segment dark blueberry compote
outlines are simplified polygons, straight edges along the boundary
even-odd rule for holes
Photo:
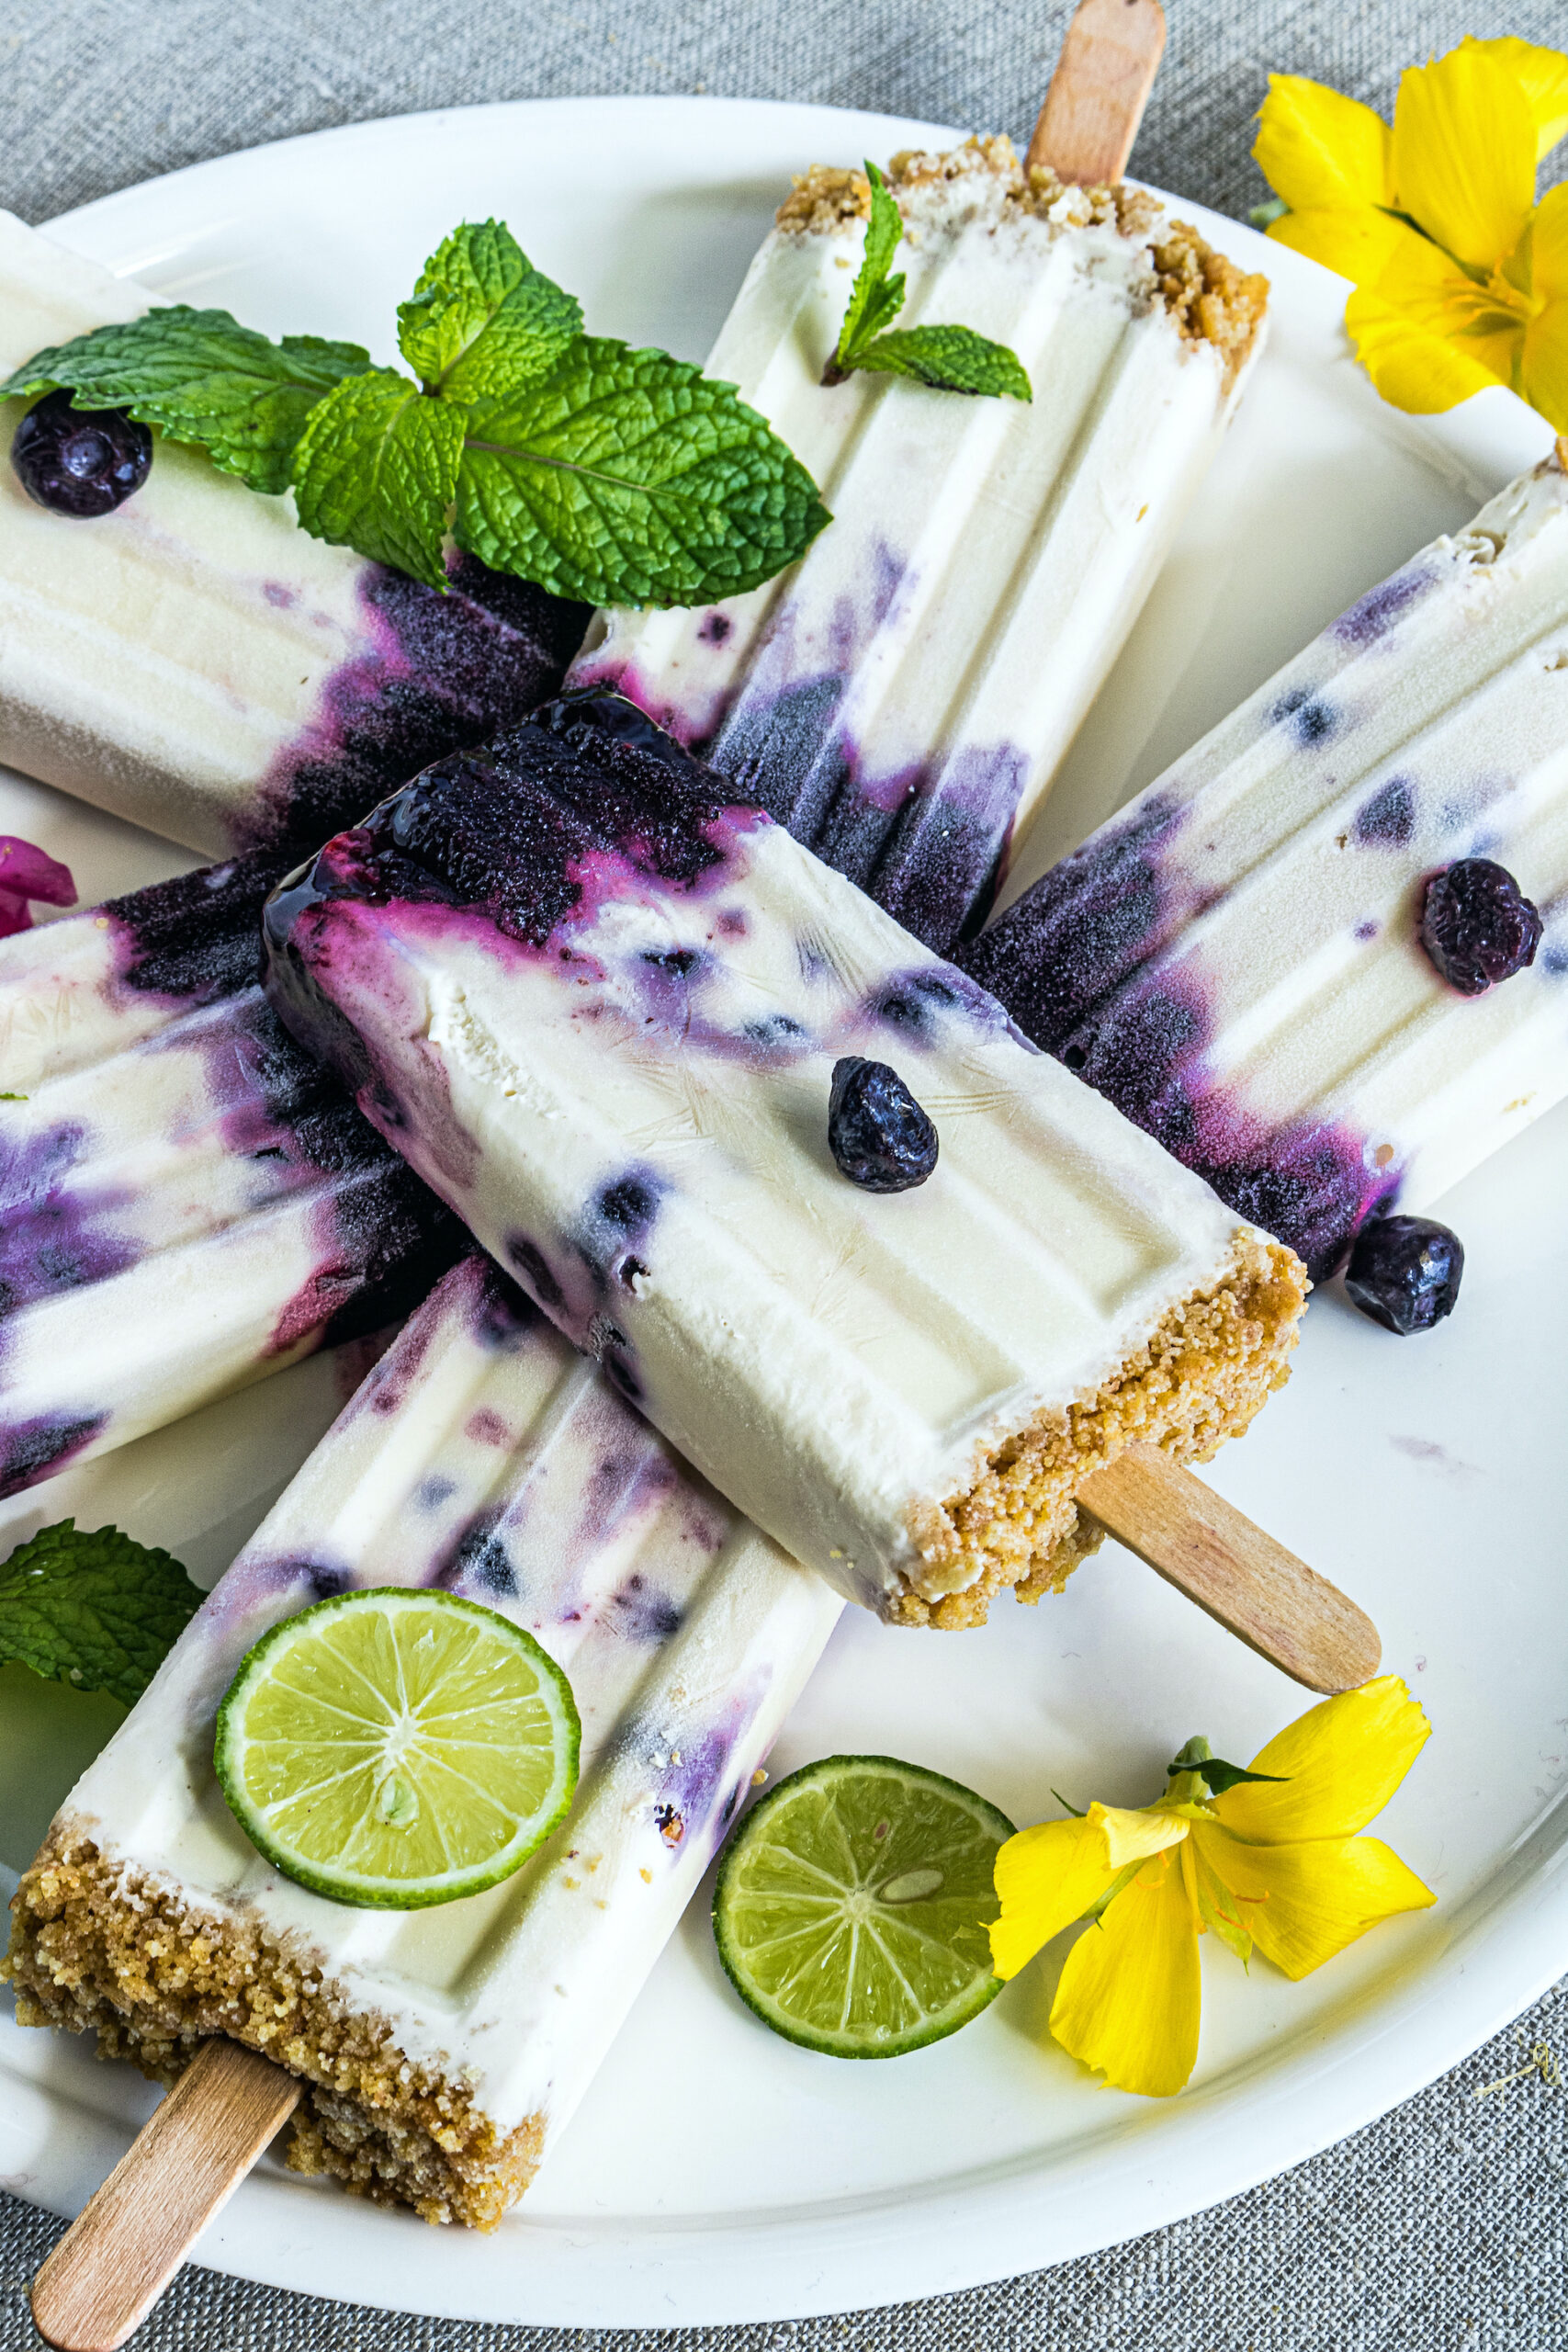
[[[24,415],[14,435],[11,453],[12,467],[30,499],[51,512],[73,518],[96,518],[113,512],[144,484],[152,462],[152,437],[149,429],[121,410],[79,410],[73,407],[70,390],[62,389],[49,394]]]
[[[1537,907],[1524,896],[1514,876],[1491,859],[1473,857],[1458,861],[1432,877],[1425,893],[1420,929],[1421,944],[1441,977],[1461,994],[1476,995],[1532,964],[1542,935],[1542,922]]]
[[[901,1192],[921,1184],[931,1175],[938,1159],[939,1141],[935,1125],[897,1075],[887,1064],[854,1056],[837,1060],[832,1074],[829,1118],[829,1145],[840,1172],[865,1190],[886,1193]]]
[[[1458,1298],[1464,1261],[1463,1245],[1450,1228],[1438,1222],[1411,1216],[1394,1215],[1372,1218],[1363,1227],[1353,1247],[1345,1277],[1347,1292],[1359,1310],[1394,1333],[1404,1336],[1429,1329],[1450,1314]]]

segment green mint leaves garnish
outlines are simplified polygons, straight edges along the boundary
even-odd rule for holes
[[[492,220],[479,226],[465,224],[452,234],[427,263],[412,299],[399,308],[399,340],[401,355],[427,390],[458,401],[504,393],[547,371],[583,329],[579,302],[530,265],[505,227]]]
[[[715,601],[755,588],[797,560],[829,518],[808,473],[735,389],[664,353],[585,334],[579,303],[530,263],[502,223],[460,226],[432,256],[398,316],[400,351],[413,376],[374,366],[359,346],[292,336],[275,345],[220,311],[164,309],[39,355],[0,388],[0,399],[69,387],[79,406],[120,407],[175,439],[195,442],[257,491],[294,490],[300,524],[311,533],[444,589],[449,543],[563,597],[598,604],[685,605]]]
[[[600,603],[694,605],[744,593],[796,559],[828,518],[810,477],[728,387],[663,354],[584,334],[576,338],[548,372],[517,391],[473,403],[457,492],[456,534],[458,543],[497,569],[510,549],[527,575],[558,594]]]
[[[0,388],[0,398],[38,396],[68,386],[79,408],[123,408],[169,438],[205,447],[215,464],[261,492],[279,492],[288,487],[291,458],[309,412],[331,389],[369,367],[368,354],[357,345],[290,336],[276,345],[220,310],[199,311],[175,305],[124,324],[111,325],[37,355]]]
[[[293,462],[299,519],[308,531],[440,588],[446,583],[442,545],[464,451],[464,414],[459,405],[426,394],[397,371],[378,368],[337,387],[308,417]]]
[[[826,368],[823,382],[836,385],[856,369],[904,375],[931,388],[974,395],[1006,396],[1030,402],[1033,395],[1028,373],[1012,351],[961,325],[933,325],[897,331],[890,326],[905,302],[906,275],[891,272],[891,262],[903,233],[902,216],[880,170],[868,161],[865,167],[871,189],[871,209],[862,266],[855,279],[837,347]]]
[[[0,1569],[0,1663],[18,1662],[44,1679],[57,1679],[83,1690],[101,1690],[131,1707],[205,1597],[168,1552],[142,1545],[111,1526],[86,1533],[67,1520],[40,1531],[11,1554]]]

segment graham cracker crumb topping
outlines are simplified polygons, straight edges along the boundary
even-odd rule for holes
[[[1082,187],[1064,183],[1047,167],[1025,172],[1008,136],[972,137],[962,147],[947,152],[903,151],[892,158],[886,175],[897,196],[914,198],[944,186],[982,185],[1003,216],[1039,218],[1059,231],[1101,227],[1147,249],[1151,299],[1161,301],[1185,343],[1208,342],[1221,356],[1227,388],[1251,350],[1267,307],[1269,281],[1261,275],[1245,273],[1189,225],[1170,220],[1154,195],[1122,184]],[[870,214],[870,186],[863,172],[815,164],[799,176],[776,215],[776,227],[792,234],[843,234]]]
[[[535,2114],[504,2136],[482,2110],[460,2071],[408,2059],[387,2019],[366,2012],[321,1970],[319,1955],[291,1946],[252,1921],[225,1920],[187,1901],[174,1886],[102,1853],[91,1835],[62,1815],[17,1890],[10,1949],[0,1970],[15,1985],[19,2023],[96,2031],[99,2057],[128,2060],[152,2079],[170,2082],[192,2061],[203,2040],[220,2034],[245,2043],[303,2079],[307,2086],[285,2161],[294,2171],[334,2174],[351,2191],[380,2203],[411,2205],[425,2219],[491,2229],[531,2180],[543,2150],[544,2117]]]
[[[944,1567],[960,1561],[974,1573],[964,1588],[931,1601],[908,1589],[892,1613],[896,1622],[954,1630],[985,1623],[989,1598],[1006,1588],[1028,1603],[1062,1589],[1073,1569],[1100,1544],[1104,1532],[1077,1507],[1077,1493],[1132,1442],[1156,1443],[1178,1463],[1210,1460],[1226,1439],[1242,1433],[1270,1394],[1284,1384],[1308,1285],[1304,1268],[1290,1250],[1244,1227],[1220,1276],[1176,1306],[1140,1348],[1093,1394],[1034,1419],[980,1461],[968,1488],[913,1516],[910,1531],[923,1559]]]

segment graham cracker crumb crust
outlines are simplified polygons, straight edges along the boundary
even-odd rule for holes
[[[1237,1235],[1227,1266],[1214,1281],[1174,1306],[1143,1346],[1093,1395],[1038,1418],[989,1453],[969,1487],[940,1506],[928,1504],[911,1520],[911,1533],[923,1558],[937,1567],[963,1561],[976,1572],[967,1587],[931,1602],[908,1589],[892,1613],[895,1622],[953,1631],[985,1623],[990,1598],[1006,1588],[1031,1604],[1063,1587],[1074,1568],[1100,1545],[1104,1532],[1075,1501],[1079,1488],[1133,1442],[1156,1443],[1177,1463],[1211,1460],[1226,1440],[1242,1433],[1269,1396],[1286,1381],[1308,1286],[1305,1270],[1291,1250],[1246,1229]]]
[[[1065,184],[1047,167],[1025,172],[1009,138],[999,134],[969,139],[962,147],[944,153],[905,151],[892,158],[886,175],[891,188],[908,193],[986,175],[1004,209],[1046,220],[1058,228],[1104,226],[1148,248],[1152,299],[1161,301],[1184,342],[1209,342],[1221,356],[1227,388],[1251,351],[1267,308],[1269,279],[1247,273],[1213,248],[1190,225],[1168,220],[1155,197],[1122,184],[1080,187]],[[799,175],[775,217],[778,229],[797,233],[839,234],[870,214],[870,185],[863,172],[815,164]]]
[[[461,2078],[404,2056],[387,2020],[367,2014],[311,1962],[250,1921],[205,1913],[164,1882],[105,1858],[85,1827],[62,1818],[17,1888],[9,1951],[0,1971],[15,1984],[20,2023],[96,2032],[99,2058],[128,2060],[151,2079],[169,2083],[192,2061],[202,2041],[220,2033],[262,2052],[307,2083],[285,2160],[296,2172],[333,2174],[349,2190],[381,2203],[412,2205],[424,2219],[491,2229],[531,2181],[543,2152],[544,2117],[536,2114],[502,2138]]]

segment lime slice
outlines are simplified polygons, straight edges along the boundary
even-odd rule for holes
[[[939,2040],[973,2019],[1001,1989],[993,1973],[987,1927],[998,1914],[992,1876],[995,1856],[1014,1827],[998,1809],[964,1787],[935,1772],[888,1758],[845,1756],[809,1765],[784,1781],[750,1812],[725,1855],[716,1890],[713,1924],[721,1962],[743,1999],[777,2032],[808,2048],[844,2058],[890,2058]]]
[[[322,1895],[354,1905],[406,1909],[447,1902],[494,1885],[533,1853],[564,1815],[577,1781],[581,1724],[567,1679],[529,1634],[498,1613],[435,1589],[356,1590],[310,1606],[277,1624],[245,1655],[218,1713],[214,1764],[226,1801],[251,1841],[280,1871]]]

